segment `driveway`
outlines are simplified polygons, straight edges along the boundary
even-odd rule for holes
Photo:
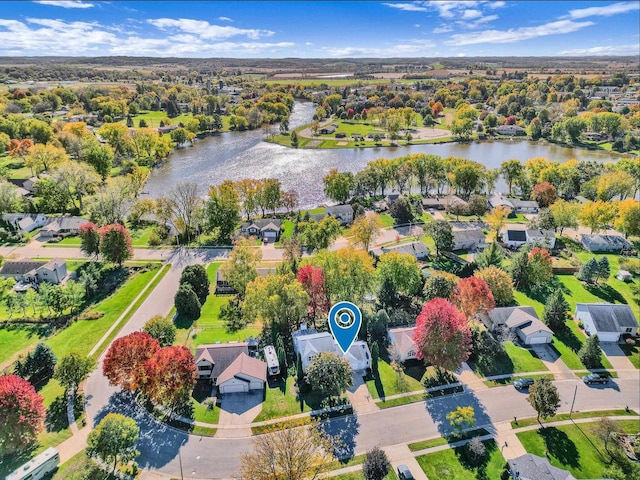
[[[537,345],[531,345],[532,350],[536,354],[549,370],[558,380],[575,379],[576,377],[562,360],[555,350],[550,345],[544,344]]]
[[[241,393],[227,393],[223,395],[220,410],[219,423],[222,425],[246,425],[251,423],[262,410],[263,393],[261,392]]]
[[[634,366],[622,350],[616,343],[608,342],[602,342],[600,345],[601,348],[610,362],[614,370],[636,370]]]

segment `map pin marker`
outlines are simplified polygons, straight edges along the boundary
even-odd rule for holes
[[[334,304],[330,309],[328,318],[330,330],[343,353],[346,354],[357,337],[362,323],[362,315],[358,307],[354,303],[344,301]]]

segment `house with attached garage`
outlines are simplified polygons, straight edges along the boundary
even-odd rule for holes
[[[265,238],[270,241],[276,241],[280,239],[282,221],[280,219],[272,218],[266,218],[264,219],[257,219],[246,222],[241,225],[241,235],[245,237],[255,236],[261,238]]]
[[[502,232],[502,240],[508,247],[513,249],[518,248],[527,243],[541,243],[551,249],[555,247],[556,238],[554,230],[524,229],[514,227],[508,228]]]
[[[209,380],[220,394],[242,392],[263,391],[266,380],[267,366],[265,362],[249,356],[248,346],[247,342],[232,342],[224,344],[220,343],[214,344],[201,345],[196,348],[195,361],[199,380]]]
[[[398,354],[402,362],[413,359],[417,359],[417,348],[414,341],[415,326],[411,327],[390,328],[387,333],[390,346],[390,348],[394,348]]]
[[[581,242],[584,247],[593,253],[600,252],[611,252],[618,253],[632,249],[632,244],[621,236],[617,235],[593,234],[588,235],[584,233],[581,237]]]
[[[0,270],[0,278],[14,278],[17,282],[34,283],[46,282],[54,284],[60,284],[67,275],[67,266],[65,260],[58,259],[54,259],[47,261],[35,261],[29,258],[24,258],[17,261],[6,261]]]
[[[510,477],[517,480],[577,480],[570,472],[551,465],[549,461],[545,458],[530,454],[526,454],[509,460],[508,461]]]
[[[319,333],[314,329],[309,329],[303,323],[298,331],[293,332],[293,345],[295,353],[300,355],[302,364],[302,369],[305,373],[314,356],[322,352],[331,352],[347,359],[354,371],[359,371],[363,372],[371,368],[371,354],[366,342],[362,341],[354,341],[346,354],[341,351],[334,338],[330,333],[326,332]]]
[[[520,339],[524,345],[543,344],[551,343],[553,334],[552,330],[540,321],[533,307],[529,306],[516,306],[514,307],[504,307],[494,308],[485,315],[481,315],[481,318],[486,327],[491,331],[495,331],[500,328],[506,327]]]
[[[630,306],[625,304],[595,303],[588,304],[582,303],[576,303],[575,317],[584,325],[585,332],[589,335],[596,335],[601,342],[616,342],[620,340],[621,335],[626,334],[633,336],[638,335],[638,322]]]
[[[64,216],[60,217],[50,217],[40,232],[40,236],[45,237],[49,237],[71,235],[77,235],[81,225],[90,221],[82,217],[72,216]]]

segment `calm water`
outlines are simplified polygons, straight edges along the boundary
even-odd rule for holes
[[[264,134],[261,130],[248,132],[230,132],[198,141],[195,146],[175,151],[161,167],[154,169],[145,189],[153,197],[164,194],[177,183],[186,181],[198,183],[204,195],[210,185],[221,183],[224,179],[237,180],[245,178],[259,178],[274,177],[280,180],[285,190],[294,188],[299,192],[300,204],[304,208],[323,204],[328,199],[324,196],[322,179],[331,168],[355,172],[362,170],[368,161],[378,158],[392,158],[413,153],[429,153],[443,157],[452,156],[462,157],[482,163],[488,168],[497,168],[503,161],[516,158],[522,161],[539,156],[555,161],[563,162],[570,159],[606,161],[615,160],[613,156],[605,152],[560,147],[556,145],[525,141],[509,141],[481,142],[465,144],[450,143],[437,145],[418,145],[377,148],[318,150],[309,150],[288,148],[262,141]],[[310,123],[316,107],[311,103],[296,102],[290,121],[291,129]],[[498,190],[504,189],[504,184],[497,183]]]

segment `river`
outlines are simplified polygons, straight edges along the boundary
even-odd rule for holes
[[[145,188],[153,198],[165,194],[178,182],[196,182],[204,195],[210,185],[220,183],[226,179],[235,181],[245,178],[261,178],[274,177],[279,179],[284,190],[294,189],[298,191],[300,207],[307,208],[323,204],[328,200],[324,194],[322,178],[332,169],[356,172],[364,168],[367,162],[379,158],[392,158],[413,153],[426,153],[438,155],[442,157],[453,156],[465,158],[484,164],[487,168],[497,168],[504,160],[517,159],[522,161],[539,156],[563,163],[569,159],[605,161],[615,160],[616,157],[606,152],[562,147],[554,144],[523,140],[413,145],[393,147],[313,150],[289,148],[263,141],[264,133],[260,130],[243,132],[229,132],[199,140],[193,146],[174,151],[161,166],[153,170]],[[311,102],[296,102],[290,118],[290,129],[310,123],[316,108]],[[497,186],[498,191],[503,190],[505,185],[499,182]]]

